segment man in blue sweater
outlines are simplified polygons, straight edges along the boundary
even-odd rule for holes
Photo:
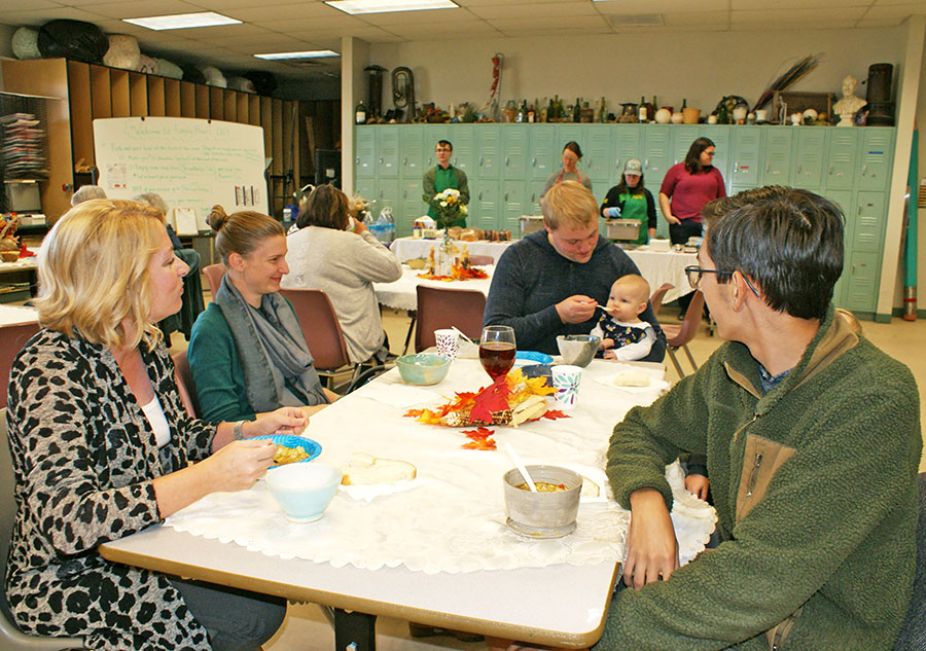
[[[493,278],[484,314],[484,325],[508,325],[514,328],[519,349],[557,354],[556,336],[589,333],[599,319],[598,305],[606,305],[611,286],[616,279],[627,274],[639,274],[638,268],[623,251],[598,234],[598,204],[590,191],[576,181],[565,181],[552,187],[541,201],[544,218],[544,230],[527,236],[507,249],[499,260]],[[645,361],[661,362],[665,354],[665,338],[650,306],[640,317],[653,325],[658,337]]]

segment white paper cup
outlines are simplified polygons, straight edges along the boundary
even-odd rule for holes
[[[436,329],[434,333],[436,345],[439,354],[446,356],[454,360],[457,355],[459,350],[459,336],[457,331],[452,329]]]
[[[582,374],[582,368],[572,365],[556,365],[551,368],[552,379],[552,383],[557,392],[554,396],[557,407],[561,410],[571,410],[576,406],[579,386]]]

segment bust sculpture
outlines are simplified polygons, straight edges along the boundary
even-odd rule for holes
[[[833,105],[833,110],[840,117],[840,121],[836,126],[843,127],[853,127],[855,114],[867,103],[864,99],[857,97],[854,93],[858,83],[857,79],[853,75],[848,75],[843,79],[842,88],[843,97]]]

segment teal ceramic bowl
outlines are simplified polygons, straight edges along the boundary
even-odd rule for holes
[[[452,360],[445,356],[427,353],[420,353],[413,355],[408,355],[397,358],[395,362],[403,381],[408,384],[425,386],[439,383],[446,377]]]
[[[306,463],[313,460],[321,454],[322,447],[317,441],[300,436],[277,434],[252,437],[252,440],[270,439],[274,444],[284,447],[302,449],[309,456],[296,463]],[[269,469],[276,469],[282,466],[270,465]]]
[[[341,480],[342,474],[338,468],[324,463],[296,463],[282,466],[267,474],[266,479],[269,490],[285,513],[287,518],[294,522],[310,522],[320,519],[336,493]]]

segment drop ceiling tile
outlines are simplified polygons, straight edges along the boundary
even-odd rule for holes
[[[515,5],[497,4],[472,7],[469,11],[474,15],[484,18],[521,18],[529,22],[533,17],[551,16],[557,16],[569,19],[575,16],[590,16],[596,13],[594,6],[590,3],[586,4],[572,3],[539,3],[526,7],[522,5]]]
[[[262,6],[253,0],[249,6],[240,8],[229,8],[221,13],[246,22],[260,22],[270,16],[275,20],[283,20],[313,18],[334,18],[345,17],[344,13],[323,4],[310,3],[306,2],[300,3],[279,2],[279,0],[273,0],[273,4]]]
[[[837,9],[792,9],[785,12],[768,10],[731,11],[731,26],[763,25],[773,29],[777,26],[798,27],[805,27],[809,29],[829,29],[850,26],[864,15],[866,9],[862,7],[846,7]]]
[[[875,0],[872,4],[873,7],[878,7],[894,5],[901,4],[911,4],[910,0]],[[918,3],[922,7],[925,12],[926,10],[926,6],[922,3]],[[921,11],[917,13],[924,13]]]
[[[353,17],[343,14],[338,16],[311,18],[301,18],[286,20],[280,20],[277,16],[268,15],[265,20],[256,20],[251,23],[274,32],[287,33],[295,32],[303,29],[310,30],[326,29],[338,31],[344,33],[353,28],[368,28],[370,24]]]
[[[664,20],[664,24],[668,27],[695,26],[705,26],[710,25],[727,27],[729,24],[729,12],[725,11],[693,11],[689,12],[667,13],[662,14]]]
[[[555,3],[560,4],[578,4],[585,3],[589,0],[453,0],[459,5],[466,7],[508,5],[534,5]]]
[[[445,39],[466,38],[475,36],[496,37],[502,36],[500,32],[492,26],[482,22],[464,24],[456,23],[449,25],[444,24],[400,25],[391,26],[390,30],[399,36],[409,40],[426,40]]]
[[[5,16],[6,12],[23,10],[24,6],[23,0],[0,0],[0,22],[7,23]],[[28,7],[30,10],[49,9],[60,8],[64,5],[61,3],[50,0],[33,0],[29,2]]]
[[[202,9],[181,0],[133,0],[126,2],[116,2],[82,5],[81,9],[94,14],[118,19],[180,14],[201,12]]]
[[[600,13],[608,15],[616,14],[621,15],[646,14],[687,11],[693,9],[700,11],[724,11],[728,9],[729,0],[700,0],[696,3],[683,0],[615,0],[604,2],[595,2],[593,6]]]
[[[573,31],[584,29],[593,29],[610,28],[605,18],[601,16],[575,17],[567,21],[556,17],[536,17],[529,20],[521,19],[503,18],[486,21],[507,34],[520,36],[524,33],[534,31],[545,31],[556,28]]]
[[[873,0],[731,0],[731,7],[733,11],[756,10],[775,10],[773,11],[796,9],[836,9],[854,7],[869,7]]]
[[[11,26],[39,26],[53,19],[67,19],[83,21],[93,23],[100,16],[72,7],[57,7],[59,8],[32,9],[17,11],[5,11],[0,19],[3,24]]]
[[[462,8],[449,8],[447,9],[436,9],[421,11],[411,11],[391,12],[376,14],[364,14],[356,17],[369,24],[387,28],[392,25],[405,24],[445,22],[462,22],[478,20],[471,12]]]
[[[902,4],[879,6],[874,6],[869,9],[867,13],[863,16],[863,20],[876,19],[904,19],[911,15],[922,14],[926,14],[926,2],[912,4]]]

